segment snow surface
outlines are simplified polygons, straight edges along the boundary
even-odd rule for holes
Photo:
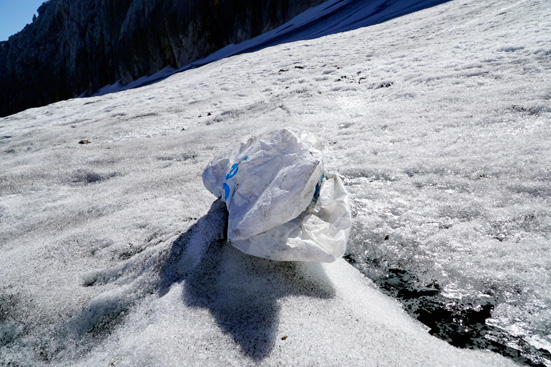
[[[201,172],[216,152],[248,135],[286,125],[315,132],[326,145],[326,170],[341,173],[353,200],[355,219],[348,251],[362,261],[358,266],[368,273],[371,260],[410,271],[421,278],[438,282],[451,301],[463,296],[490,297],[498,301],[490,322],[539,348],[551,349],[551,257],[549,252],[551,232],[551,129],[551,9],[546,1],[453,1],[369,27],[312,40],[290,43],[228,58],[177,74],[146,87],[84,99],[64,101],[0,119],[0,365],[118,366],[245,365],[513,365],[512,361],[489,352],[457,349],[429,335],[422,325],[408,317],[396,301],[381,294],[371,282],[343,260],[330,264],[274,262],[245,255],[220,241],[226,213],[202,185]]]
[[[105,86],[93,95],[98,96],[151,84],[176,73],[200,66],[225,58],[243,53],[256,51],[266,47],[283,43],[316,38],[335,33],[348,31],[380,23],[405,14],[440,4],[450,0],[418,0],[413,2],[396,0],[329,0],[300,14],[281,26],[238,44],[230,44],[202,59],[194,61],[190,64],[177,69],[169,66],[151,75],[142,77],[126,85],[118,81],[110,85]]]

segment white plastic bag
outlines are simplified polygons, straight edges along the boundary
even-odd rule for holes
[[[344,254],[351,223],[350,205],[346,191],[339,176],[323,173],[321,145],[314,134],[283,129],[272,131],[251,139],[240,147],[223,153],[213,159],[203,173],[203,182],[208,190],[225,201],[229,213],[227,237],[230,244],[247,254],[274,260],[332,262]]]

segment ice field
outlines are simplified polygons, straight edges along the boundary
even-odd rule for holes
[[[67,366],[298,365],[507,366],[518,362],[551,366],[551,4],[542,0],[455,0],[397,17],[383,23],[313,39],[285,43],[227,58],[175,74],[148,86],[89,98],[75,99],[25,111],[0,120],[0,366]],[[222,241],[226,214],[221,203],[202,186],[201,173],[215,153],[251,134],[287,126],[314,132],[323,142],[326,170],[340,174],[352,199],[354,219],[346,257],[330,264],[274,262],[242,254]],[[508,358],[486,350],[459,349],[429,334],[428,328],[406,314],[434,295],[453,314],[458,308],[488,313],[478,337],[518,355]]]

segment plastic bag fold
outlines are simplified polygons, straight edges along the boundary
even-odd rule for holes
[[[244,253],[273,260],[331,262],[344,254],[351,225],[351,213],[349,199],[341,179],[336,174],[324,173],[322,147],[316,136],[310,132],[279,129],[251,138],[245,143],[221,153],[210,161],[202,176],[204,185],[212,193],[224,201],[228,210],[228,221],[227,238],[229,243]]]

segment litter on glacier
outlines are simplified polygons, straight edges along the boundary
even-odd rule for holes
[[[228,212],[227,240],[230,244],[246,254],[273,260],[288,261],[332,262],[344,254],[351,225],[351,212],[349,199],[341,179],[335,174],[324,172],[322,147],[317,137],[312,133],[287,129],[278,129],[251,138],[241,145],[224,151],[210,161],[202,175],[203,183],[208,190],[225,202]]]

